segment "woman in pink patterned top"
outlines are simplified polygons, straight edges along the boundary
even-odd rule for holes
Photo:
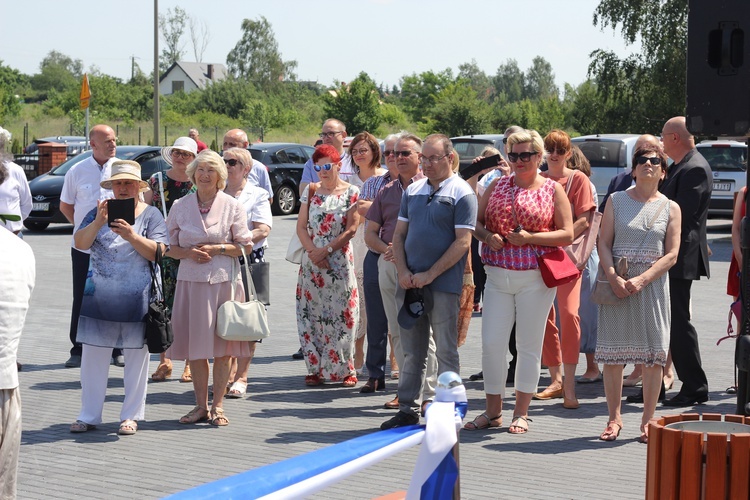
[[[533,129],[511,134],[507,141],[508,155],[514,174],[496,179],[486,191],[479,204],[478,217],[474,236],[485,243],[481,257],[487,273],[482,326],[482,364],[486,396],[486,410],[463,428],[467,430],[501,427],[502,400],[505,390],[508,341],[512,326],[516,323],[518,358],[515,377],[516,403],[508,432],[518,434],[528,432],[528,409],[532,396],[536,392],[541,366],[541,352],[547,314],[555,296],[555,288],[546,288],[537,265],[537,255],[549,252],[557,246],[570,244],[573,239],[573,226],[570,206],[564,191],[560,185],[539,175],[538,170],[543,158],[544,145],[541,136]]]

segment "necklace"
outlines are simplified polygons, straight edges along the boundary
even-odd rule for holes
[[[211,199],[204,202],[198,201],[199,207],[199,212],[202,214],[206,214],[210,211],[212,204],[216,197],[215,195]]]

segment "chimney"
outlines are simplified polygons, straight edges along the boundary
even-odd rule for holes
[[[207,75],[208,79],[212,81],[213,80],[214,72],[213,64],[208,64],[207,67]]]

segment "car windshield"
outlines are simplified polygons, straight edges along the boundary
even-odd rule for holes
[[[745,171],[747,163],[747,148],[743,147],[714,146],[712,147],[700,147],[699,150],[708,162],[713,171]]]
[[[489,146],[494,148],[494,144],[492,141],[484,140],[454,140],[453,141],[454,150],[459,154],[459,160],[472,160],[481,155],[484,149]]]
[[[250,152],[253,159],[257,161],[262,161],[263,156],[263,152],[262,150],[254,149],[249,149],[249,153]]]
[[[69,171],[72,166],[85,159],[92,155],[92,151],[87,151],[71,158],[61,164],[50,171],[48,175],[63,176]]]
[[[625,145],[618,141],[603,141],[595,139],[594,140],[574,141],[574,144],[578,146],[584,155],[589,161],[592,167],[614,167],[625,166],[620,164],[620,149]]]

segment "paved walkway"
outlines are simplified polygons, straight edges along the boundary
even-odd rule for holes
[[[80,370],[63,368],[69,350],[68,331],[71,287],[69,246],[71,226],[58,226],[26,237],[36,253],[38,280],[20,350],[24,427],[20,469],[19,498],[156,498],[371,432],[394,413],[381,407],[393,394],[396,384],[391,382],[388,392],[362,396],[356,389],[328,386],[310,389],[303,386],[304,364],[289,357],[298,348],[293,295],[297,269],[282,258],[296,217],[275,217],[268,256],[273,269],[272,304],[269,312],[273,336],[259,347],[251,369],[247,398],[227,401],[225,406],[231,425],[215,429],[206,424],[185,427],[176,421],[194,405],[191,385],[177,382],[182,366],[176,362],[172,381],[149,384],[146,417],[136,436],[120,437],[116,435],[123,392],[121,368],[111,367],[103,424],[96,431],[75,435],[67,431],[80,409]],[[563,410],[561,400],[532,403],[530,433],[516,437],[506,432],[513,401],[509,387],[504,429],[492,432],[461,432],[462,498],[488,498],[643,498],[646,446],[637,442],[641,405],[624,405],[624,431],[615,443],[604,443],[596,439],[608,421],[602,384],[579,386],[580,410]],[[717,347],[714,342],[725,333],[729,301],[724,292],[730,252],[727,223],[714,221],[711,270],[715,278],[698,282],[693,287],[693,309],[711,389],[710,402],[695,409],[700,412],[734,413],[735,399],[722,391],[732,383],[733,344],[726,342]],[[314,498],[366,499],[407,488],[417,451],[411,449],[318,494]],[[473,319],[467,344],[460,349],[463,377],[479,371],[481,363],[480,315]],[[483,409],[482,383],[466,381],[471,418]],[[670,414],[676,411],[658,407],[657,414]],[[157,356],[152,356],[151,371],[157,367]],[[549,382],[546,371],[539,385]]]

